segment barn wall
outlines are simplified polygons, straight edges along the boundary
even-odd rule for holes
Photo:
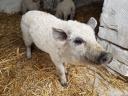
[[[0,12],[11,13],[19,12],[21,9],[21,1],[23,0],[0,0]],[[48,10],[55,11],[55,9],[57,5],[60,0],[40,0],[43,2],[44,6],[43,5],[44,9]],[[100,2],[104,0],[74,0],[74,1],[76,5],[76,7],[81,7],[82,6],[91,4],[93,2]]]
[[[101,14],[100,23],[99,32],[98,34],[101,39],[99,41],[107,50],[113,53],[114,58],[113,62],[109,65],[108,66],[112,69],[121,74],[125,76],[128,76],[128,30],[127,32],[128,28],[128,0],[123,0],[123,2],[120,2],[120,0],[105,0],[102,11],[104,12]]]
[[[11,13],[19,12],[20,11],[21,1],[22,0],[0,0],[0,12]]]

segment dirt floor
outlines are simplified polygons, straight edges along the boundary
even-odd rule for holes
[[[82,65],[74,65],[68,66],[68,71],[69,73],[67,77],[68,77],[68,82],[69,84],[67,88],[63,88],[60,84],[57,77],[55,68],[52,62],[47,54],[43,52],[36,48],[33,49],[32,58],[33,59],[26,59],[25,52],[25,47],[22,39],[20,27],[20,23],[21,15],[17,14],[13,15],[9,15],[1,13],[0,14],[0,96],[100,96],[97,90],[98,88],[94,87],[95,83],[96,83],[95,80],[96,76],[100,76],[102,81],[99,86],[102,86],[99,88],[103,88],[105,85],[105,90],[109,89],[108,84],[114,87],[115,88],[122,90],[128,90],[128,85],[127,81],[123,78],[116,76],[113,75],[109,72],[103,67],[98,67],[92,66],[87,64],[86,66]],[[82,10],[78,11],[77,10],[76,18],[77,20],[85,22],[92,16],[96,17],[98,20],[101,10],[101,6],[97,5],[93,6],[91,6],[80,8]],[[106,92],[101,96],[108,96]],[[89,82],[92,81],[92,83]],[[107,84],[105,83],[108,82]]]

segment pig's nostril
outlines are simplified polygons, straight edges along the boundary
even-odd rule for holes
[[[105,58],[102,58],[103,63],[104,62],[108,61],[107,60],[106,56]]]
[[[98,60],[100,64],[107,64],[111,62],[113,58],[112,54],[111,53],[103,52],[102,51],[101,55],[100,55]]]

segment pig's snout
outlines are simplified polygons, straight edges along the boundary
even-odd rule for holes
[[[111,53],[105,52],[101,52],[101,53],[98,58],[97,62],[101,64],[108,64],[112,61],[113,57]]]

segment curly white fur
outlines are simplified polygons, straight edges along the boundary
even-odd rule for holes
[[[63,86],[67,84],[67,82],[65,74],[66,71],[63,64],[66,63],[76,63],[76,62],[81,60],[86,57],[91,60],[93,61],[95,58],[95,56],[99,56],[99,55],[103,49],[96,41],[94,33],[93,28],[96,27],[97,22],[92,18],[89,20],[93,20],[93,22],[91,21],[88,22],[90,25],[85,24],[75,21],[70,20],[68,21],[64,21],[59,19],[52,15],[51,14],[39,11],[30,11],[26,13],[26,14],[22,16],[21,24],[21,28],[23,35],[24,42],[27,49],[27,57],[30,58],[31,58],[31,44],[33,43],[41,50],[48,53],[50,56],[56,67],[57,71],[58,71],[61,83]],[[74,41],[78,37],[82,39],[83,39],[83,43],[81,45],[77,45]]]

